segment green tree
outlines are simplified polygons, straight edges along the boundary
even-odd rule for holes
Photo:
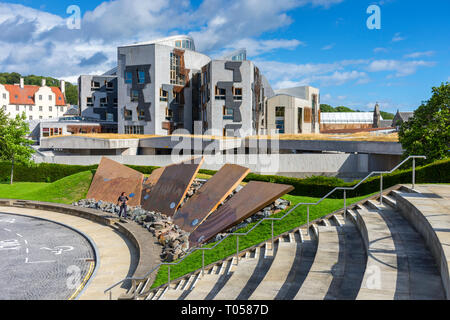
[[[447,158],[450,147],[450,84],[447,82],[441,84],[441,86],[432,88],[433,95],[430,99],[424,103],[414,112],[414,116],[408,121],[403,123],[399,130],[399,140],[405,150],[405,156],[412,155],[423,155],[427,156],[426,162]]]
[[[335,109],[331,106],[327,104],[320,104],[320,111],[323,112],[335,112]]]
[[[26,117],[24,113],[21,116],[17,115],[12,119],[6,117],[2,109],[0,112],[0,159],[4,160],[11,161],[11,172],[10,183],[13,184],[14,168],[15,163],[29,164],[31,161],[31,157],[34,151],[30,146],[33,142],[25,137],[30,133],[28,122],[26,122]]]
[[[355,112],[355,111],[347,107],[343,106],[339,106],[335,108],[336,112]]]
[[[380,111],[380,113],[383,119],[385,120],[389,120],[394,118],[394,114],[388,112]]]

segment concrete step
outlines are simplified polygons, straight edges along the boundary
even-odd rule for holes
[[[340,228],[331,226],[326,227],[318,226],[318,245],[314,260],[306,277],[294,298],[296,300],[322,300],[326,297],[333,279],[343,276],[344,269],[339,260],[340,245],[338,231],[339,233]]]
[[[383,203],[384,203],[392,207],[392,208],[396,208],[396,200],[389,195],[383,195]]]
[[[290,233],[286,238],[286,241],[279,241],[278,248],[273,263],[261,282],[249,297],[249,300],[273,300],[279,293],[279,292],[285,283],[297,256],[301,251],[300,246],[301,244],[300,237],[296,241],[294,233]]]
[[[216,300],[236,300],[240,299],[244,300],[247,299],[260,282],[269,268],[273,260],[272,256],[266,254],[267,244],[272,242],[268,242],[263,247],[259,248],[255,251],[255,256],[251,259],[246,259],[239,263],[239,267],[233,272],[228,280],[213,298]]]

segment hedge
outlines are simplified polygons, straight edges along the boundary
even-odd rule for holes
[[[269,175],[262,175],[250,173],[243,181],[261,181],[292,185],[295,189],[289,194],[314,197],[322,197],[334,188],[340,186],[351,186],[357,183],[357,181],[349,183],[334,177],[329,177],[315,176],[303,179],[289,177]],[[82,171],[91,170],[96,170],[97,165],[86,166],[74,165],[65,165],[43,163],[29,167],[22,165],[15,165],[14,181],[23,182],[53,182],[65,177]],[[420,167],[416,167],[416,183],[450,183],[450,159],[445,159]],[[402,170],[398,170],[393,173],[383,175],[383,189],[401,183],[410,184],[412,179],[412,168],[407,168]],[[347,197],[356,197],[372,193],[379,190],[379,175],[368,179],[353,191],[347,192]],[[0,162],[0,181],[9,181],[10,169],[10,163],[4,162]],[[158,167],[152,166],[141,166],[129,165],[129,167],[145,174],[149,174]],[[202,169],[198,172],[206,174],[213,175],[216,171]],[[339,191],[330,196],[332,198],[342,198],[343,192]]]

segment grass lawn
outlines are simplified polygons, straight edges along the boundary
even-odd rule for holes
[[[292,212],[281,221],[274,221],[274,235],[278,235],[307,223],[307,211],[306,206],[300,206]],[[239,250],[243,250],[271,238],[271,221],[265,221],[246,236],[239,237]],[[214,249],[209,251],[205,251],[205,266],[216,261],[218,261],[228,256],[235,254],[236,250],[236,237],[233,236],[226,239]],[[171,266],[170,269],[171,279],[175,279],[200,268],[202,263],[202,251],[196,251],[182,261],[179,265]],[[326,199],[318,205],[314,206],[310,206],[310,221],[319,218],[342,208],[344,203],[343,199]],[[152,288],[159,286],[167,282],[168,278],[168,266],[163,265],[159,270]],[[312,203],[317,202],[319,198],[286,195],[283,198],[291,201],[292,205],[302,202],[308,202]],[[369,195],[353,198],[347,198],[347,205],[357,202],[369,196]],[[238,230],[243,233],[250,229],[256,222]],[[281,217],[288,209],[273,216],[274,217]],[[211,243],[205,247],[212,247],[216,243]]]
[[[91,171],[84,171],[61,179],[52,183],[15,182],[12,186],[8,183],[0,183],[0,198],[13,199],[31,200],[69,204],[79,200],[85,198],[93,176]]]

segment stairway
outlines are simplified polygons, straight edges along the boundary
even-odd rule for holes
[[[303,227],[295,229],[275,239],[273,249],[272,242],[268,241],[241,253],[238,262],[235,256],[214,265],[202,275],[201,270],[186,278],[176,279],[170,287],[164,286],[140,297],[145,299],[230,300],[329,300],[381,299],[385,300],[422,299],[446,299],[445,274],[449,270],[436,263],[436,249],[430,251],[429,236],[419,226],[415,227],[413,218],[409,217],[403,205],[398,204],[417,192],[403,186],[397,190],[388,190],[383,195],[382,204],[377,196],[349,208],[344,212],[328,216],[311,224],[309,228]],[[441,256],[447,257],[446,243],[441,243],[442,251]],[[144,292],[145,283],[139,291]],[[431,214],[427,220],[433,219]]]

